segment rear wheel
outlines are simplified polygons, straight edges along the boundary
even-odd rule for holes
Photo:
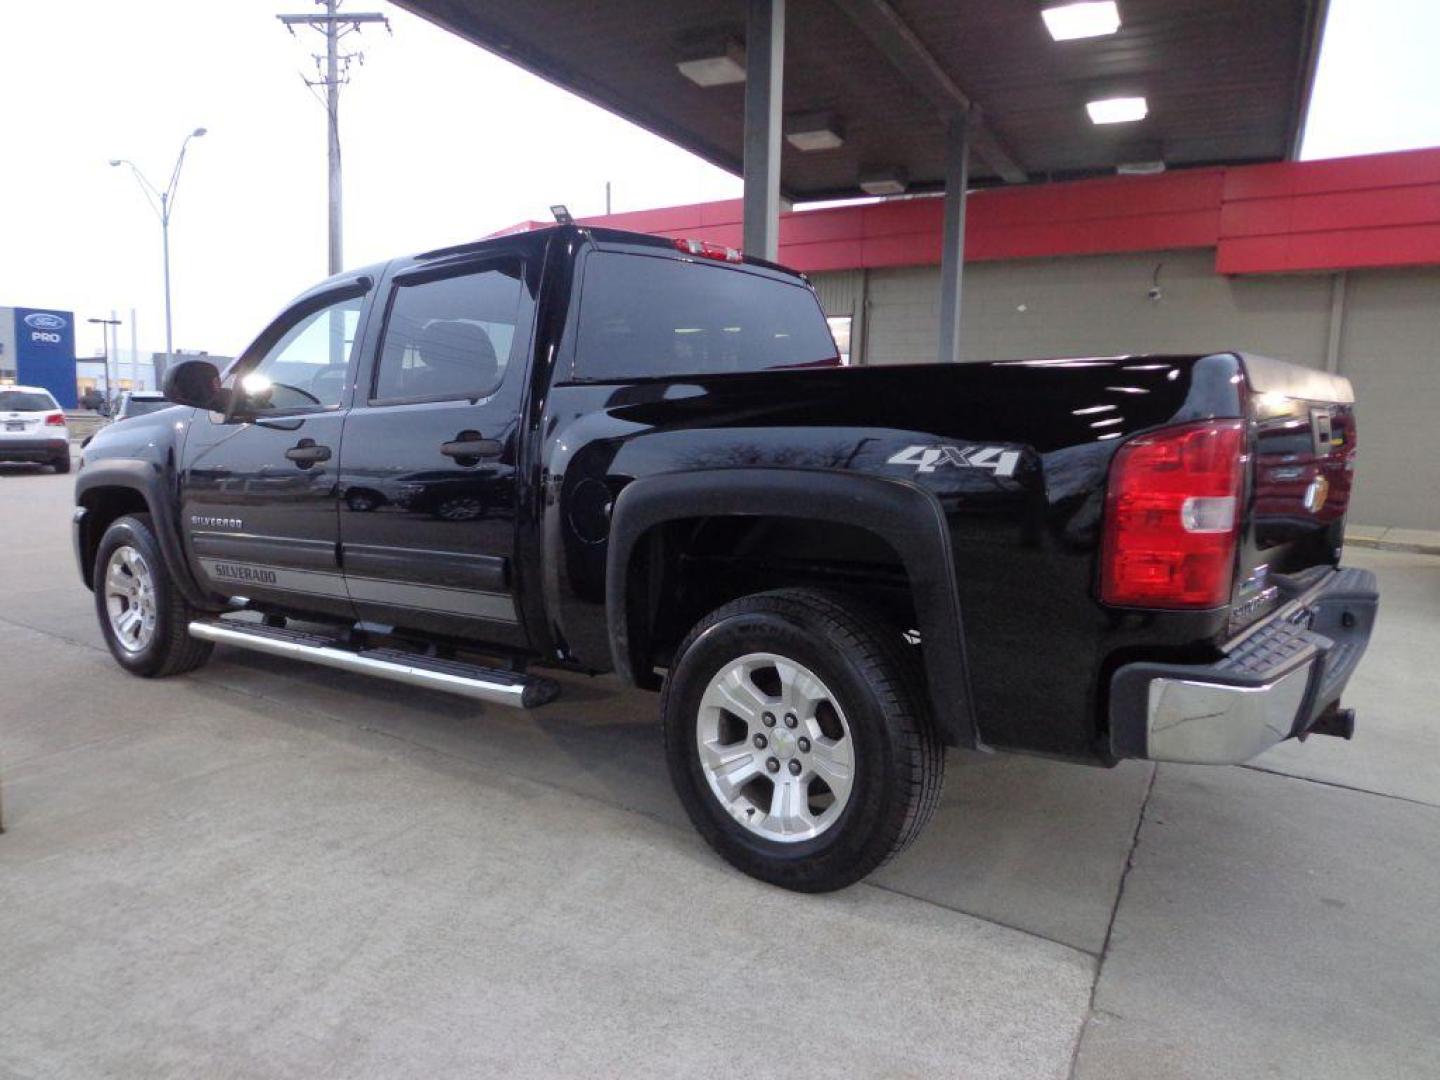
[[[71,469],[71,461],[68,453],[63,457],[57,457],[51,463],[55,473],[60,474],[70,473]]]
[[[755,595],[727,604],[700,621],[678,651],[662,697],[668,766],[677,791],[696,829],[727,860],[750,875],[787,888],[814,892],[838,889],[861,879],[911,842],[934,811],[943,781],[943,748],[933,730],[919,690],[919,673],[904,647],[897,627],[846,598],[818,591],[795,589]]]
[[[213,644],[189,637],[188,623],[203,613],[189,605],[175,586],[164,561],[148,513],[120,517],[107,529],[98,546],[93,579],[97,612],[103,636],[117,662],[131,672],[146,677],[175,675],[197,668],[209,659]]]

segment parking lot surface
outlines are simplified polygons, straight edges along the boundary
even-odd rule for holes
[[[722,1076],[1049,1077],[1432,1077],[1440,1074],[1440,662],[1440,557],[1355,549],[1346,559],[1380,574],[1383,610],[1348,700],[1360,714],[1354,743],[1321,738],[1277,748],[1244,769],[1128,764],[1106,771],[1036,759],[951,753],[945,804],[919,844],[868,882],[828,897],[799,896],[764,886],[729,869],[693,834],[668,786],[651,696],[568,675],[561,702],[528,715],[225,649],[197,674],[164,682],[132,679],[109,659],[74,568],[67,534],[72,478],[0,467],[0,788],[7,831],[0,839],[0,1077]]]

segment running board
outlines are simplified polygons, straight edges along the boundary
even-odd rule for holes
[[[431,689],[439,690],[494,704],[527,709],[545,705],[559,696],[560,686],[551,680],[388,648],[354,650],[343,647],[333,637],[247,623],[194,620],[187,627],[191,637]]]

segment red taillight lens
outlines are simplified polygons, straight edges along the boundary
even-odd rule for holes
[[[738,250],[708,241],[683,238],[676,238],[673,242],[675,247],[684,253],[699,257],[707,258],[734,263],[739,263],[743,261],[743,254]]]
[[[1241,492],[1245,423],[1226,420],[1179,426],[1132,439],[1120,447],[1112,464],[1107,499],[1102,562],[1101,598],[1105,603],[1120,606],[1166,608],[1210,608],[1229,602]]]
[[[46,415],[45,426],[64,426],[66,421],[63,413],[54,413]]]

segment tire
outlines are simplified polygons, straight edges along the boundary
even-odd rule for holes
[[[662,692],[662,713],[667,762],[673,784],[695,828],[720,855],[749,876],[803,893],[833,891],[859,881],[913,841],[933,814],[943,786],[944,750],[925,707],[920,669],[891,622],[844,596],[815,590],[789,589],[749,596],[723,606],[700,621],[679,648]],[[789,799],[780,797],[776,779],[794,778]],[[791,728],[785,703],[787,693],[798,722]],[[848,791],[843,767],[849,742]],[[768,741],[756,751],[758,735]]]
[[[190,620],[204,613],[190,605],[176,588],[155,537],[150,514],[123,515],[110,525],[99,542],[93,574],[96,609],[102,633],[115,660],[130,673],[145,677],[163,677],[184,673],[204,665],[211,655],[213,644],[192,638],[187,631]],[[148,632],[131,633],[121,631],[111,613],[112,598],[120,611],[136,610],[142,627],[148,618]],[[116,568],[117,580],[129,585],[133,591],[128,601],[113,596],[108,577],[112,569],[112,558],[121,565]]]
[[[71,461],[68,454],[63,458],[57,458],[52,461],[52,466],[56,474],[68,474],[71,470]]]

